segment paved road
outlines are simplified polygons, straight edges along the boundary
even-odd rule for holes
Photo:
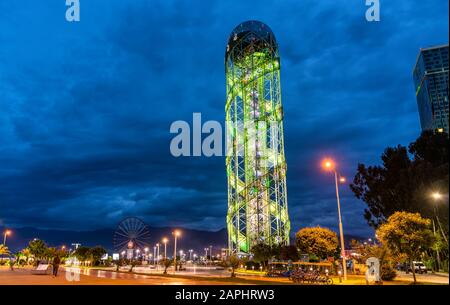
[[[3,266],[0,270],[0,285],[215,285],[225,284],[222,282],[201,280],[177,278],[171,278],[155,276],[130,274],[126,273],[116,273],[116,272],[87,269],[81,270],[79,281],[76,274],[69,272],[67,277],[64,269],[62,269],[59,275],[55,278],[50,275],[32,275],[29,268],[22,268],[11,271]]]
[[[174,278],[155,275],[150,275],[134,274],[92,269],[81,269],[79,277],[74,273],[67,273],[62,267],[59,276],[55,278],[50,275],[32,275],[30,268],[22,268],[11,271],[6,267],[0,267],[0,285],[85,285],[182,285],[212,285],[235,284],[241,284],[238,282],[226,282],[206,277],[202,277],[198,279],[180,278]],[[449,277],[445,274],[422,274],[424,275],[417,274],[417,282],[435,284],[449,284]],[[268,282],[291,283],[287,278],[271,278],[256,276],[239,276],[242,282],[247,284]],[[412,275],[399,272],[395,281],[385,282],[386,285],[404,285],[412,282]],[[351,276],[348,281],[341,283],[334,277],[334,284],[353,285],[365,285],[365,281],[363,276]],[[249,280],[256,280],[259,282],[249,282]]]
[[[425,274],[416,274],[416,278],[418,282],[428,283],[439,284],[449,284],[449,275],[447,274],[436,274],[429,273]],[[397,272],[397,276],[396,280],[404,280],[413,281],[413,277],[412,273],[407,274],[403,272]]]

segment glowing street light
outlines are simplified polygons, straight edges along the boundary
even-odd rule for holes
[[[6,237],[10,235],[11,235],[12,231],[11,233],[11,230],[7,229],[8,230],[5,230],[4,234],[4,238],[3,245],[7,246],[6,245]]]
[[[148,261],[148,253],[149,249],[150,248],[146,247],[144,249],[144,255],[143,259],[147,261]]]
[[[174,268],[176,272],[177,267],[176,256],[177,258],[177,253],[176,249],[177,243],[177,237],[179,237],[181,233],[179,232],[181,231],[176,230],[172,233],[174,236]]]
[[[158,243],[156,244],[157,252],[157,261],[159,264],[160,254],[160,244]]]
[[[338,175],[336,170],[336,166],[335,162],[331,159],[327,158],[322,161],[322,166],[326,171],[330,171],[334,173],[335,183],[335,187],[337,202],[338,209],[339,227],[340,234],[341,252],[342,260],[344,275],[344,279],[347,280],[347,270],[346,266],[345,247],[342,222],[340,207],[340,201],[338,183]],[[345,182],[345,177],[339,176],[339,180],[340,184]]]
[[[437,211],[437,202],[441,200],[444,196],[441,193],[437,192],[433,192],[431,195],[434,201],[434,215],[437,221],[439,228],[444,239],[448,244],[448,240],[447,237],[442,228],[442,226],[439,219]],[[434,218],[433,220],[433,226],[434,224]]]
[[[208,248],[204,248],[205,252],[205,263],[206,263],[208,255],[207,252],[208,254]]]
[[[442,194],[441,194],[438,192],[433,192],[435,193],[431,193],[433,194],[431,195],[434,200],[438,200],[442,198]]]
[[[168,240],[165,236],[162,240],[162,241],[164,244],[164,259],[168,258],[167,257],[167,246]]]

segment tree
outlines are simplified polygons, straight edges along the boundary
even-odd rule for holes
[[[410,263],[413,275],[414,283],[416,283],[415,269],[413,263],[414,260],[420,260],[421,254],[431,248],[434,242],[434,236],[430,228],[431,221],[428,219],[422,218],[419,213],[396,212],[388,218],[386,223],[381,225],[376,232],[379,240],[395,255],[401,256],[405,256]]]
[[[357,198],[363,200],[366,204],[365,217],[370,226],[376,228],[383,223],[386,219],[397,211],[418,212],[424,217],[432,218],[435,212],[433,203],[430,198],[430,192],[437,191],[448,194],[449,174],[449,139],[447,134],[430,131],[424,131],[416,141],[410,144],[408,150],[405,146],[388,147],[381,156],[382,166],[367,166],[359,163],[356,175],[350,187]],[[443,227],[448,228],[448,205],[439,205],[435,208],[439,218],[443,223]]]
[[[135,266],[139,264],[140,262],[134,259],[131,259],[130,262],[130,270],[129,268],[128,272],[132,272]]]
[[[107,252],[103,247],[99,246],[96,246],[91,248],[87,251],[87,255],[89,259],[95,267],[96,266],[100,264],[101,259]]]
[[[28,264],[29,260],[32,255],[32,254],[29,248],[28,247],[24,248],[21,252],[23,257],[24,257],[26,264]]]
[[[89,253],[90,249],[89,247],[81,246],[75,250],[73,254],[79,261],[84,262],[88,260],[89,260]]]
[[[125,263],[126,263],[124,258],[119,258],[119,259],[115,261],[116,265],[116,271],[117,273],[120,269],[120,267],[125,265]]]
[[[9,251],[8,247],[3,244],[0,244],[0,256],[6,255],[10,255],[10,251]]]
[[[360,256],[359,263],[365,263],[367,259],[371,257],[375,257],[379,259],[380,263],[380,267],[381,279],[389,281],[394,279],[397,275],[393,267],[394,259],[388,248],[384,245],[374,244],[364,244],[352,239],[351,244],[351,248],[357,252]]]
[[[250,251],[253,255],[253,260],[258,263],[262,264],[263,269],[265,269],[267,261],[273,256],[271,247],[269,245],[262,243],[260,243],[253,246]]]
[[[318,227],[304,228],[300,230],[296,234],[296,244],[301,253],[306,253],[312,255],[316,255],[318,258],[323,259],[335,255],[338,248],[338,239],[336,233],[326,228]]]
[[[161,260],[161,264],[162,263],[164,267],[164,271],[163,274],[167,274],[167,269],[173,264],[173,260],[171,259],[165,258]]]
[[[28,247],[30,251],[30,252],[36,259],[35,263],[38,263],[38,260],[45,258],[47,255],[48,248],[46,244],[43,240],[35,239],[34,239],[30,241]]]
[[[281,260],[285,260],[298,261],[299,257],[299,254],[296,246],[292,245],[288,245],[290,246],[281,246],[280,249],[280,258]]]
[[[231,269],[231,277],[235,277],[235,270],[239,267],[240,261],[239,257],[237,255],[233,254],[234,255],[229,256],[227,260],[227,264]]]

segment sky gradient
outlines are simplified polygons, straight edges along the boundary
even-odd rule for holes
[[[420,47],[448,43],[448,0],[419,1],[381,0],[381,21],[369,23],[365,19],[366,7],[363,0],[221,1],[143,1],[81,0],[81,22],[71,23],[65,21],[65,0],[37,1],[0,1],[0,225],[82,230],[113,227],[125,216],[139,216],[152,226],[180,226],[213,231],[225,227],[227,188],[224,157],[173,158],[170,153],[170,124],[177,120],[192,121],[192,112],[201,112],[203,120],[225,121],[225,89],[224,54],[229,34],[238,23],[251,19],[259,20],[270,26],[278,41],[281,58],[281,90],[285,117],[284,121],[288,203],[293,232],[302,227],[320,225],[337,230],[337,213],[332,176],[320,172],[319,163],[323,156],[334,156],[342,174],[352,180],[358,163],[377,164],[384,147],[411,143],[421,132],[412,78],[412,70]],[[361,236],[373,234],[363,217],[364,203],[356,200],[346,184],[341,190],[344,231]]]

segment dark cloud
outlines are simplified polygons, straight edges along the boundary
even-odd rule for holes
[[[386,145],[407,144],[419,134],[419,123],[411,75],[418,48],[448,42],[448,3],[444,1],[383,1],[380,23],[367,23],[364,18],[365,8],[363,1],[165,1],[83,1],[80,23],[69,23],[64,20],[64,1],[43,5],[37,1],[5,2],[0,3],[0,222],[11,226],[30,225],[45,228],[89,229],[114,226],[121,218],[131,215],[141,216],[152,225],[178,225],[211,230],[225,227],[226,201],[226,182],[224,158],[173,158],[168,150],[171,137],[168,126],[177,119],[192,121],[192,112],[202,112],[202,120],[224,120],[224,52],[227,39],[233,27],[245,20],[257,19],[267,23],[275,33],[280,47],[282,66],[282,94],[285,111],[285,138],[288,167],[288,198],[293,231],[303,226],[321,225],[337,229],[337,216],[332,177],[320,172],[318,165],[320,158],[327,155],[335,155],[343,174],[352,177],[358,162],[375,163]],[[344,229],[349,233],[363,235],[371,233],[362,216],[364,205],[355,199],[346,186],[341,189]]]

